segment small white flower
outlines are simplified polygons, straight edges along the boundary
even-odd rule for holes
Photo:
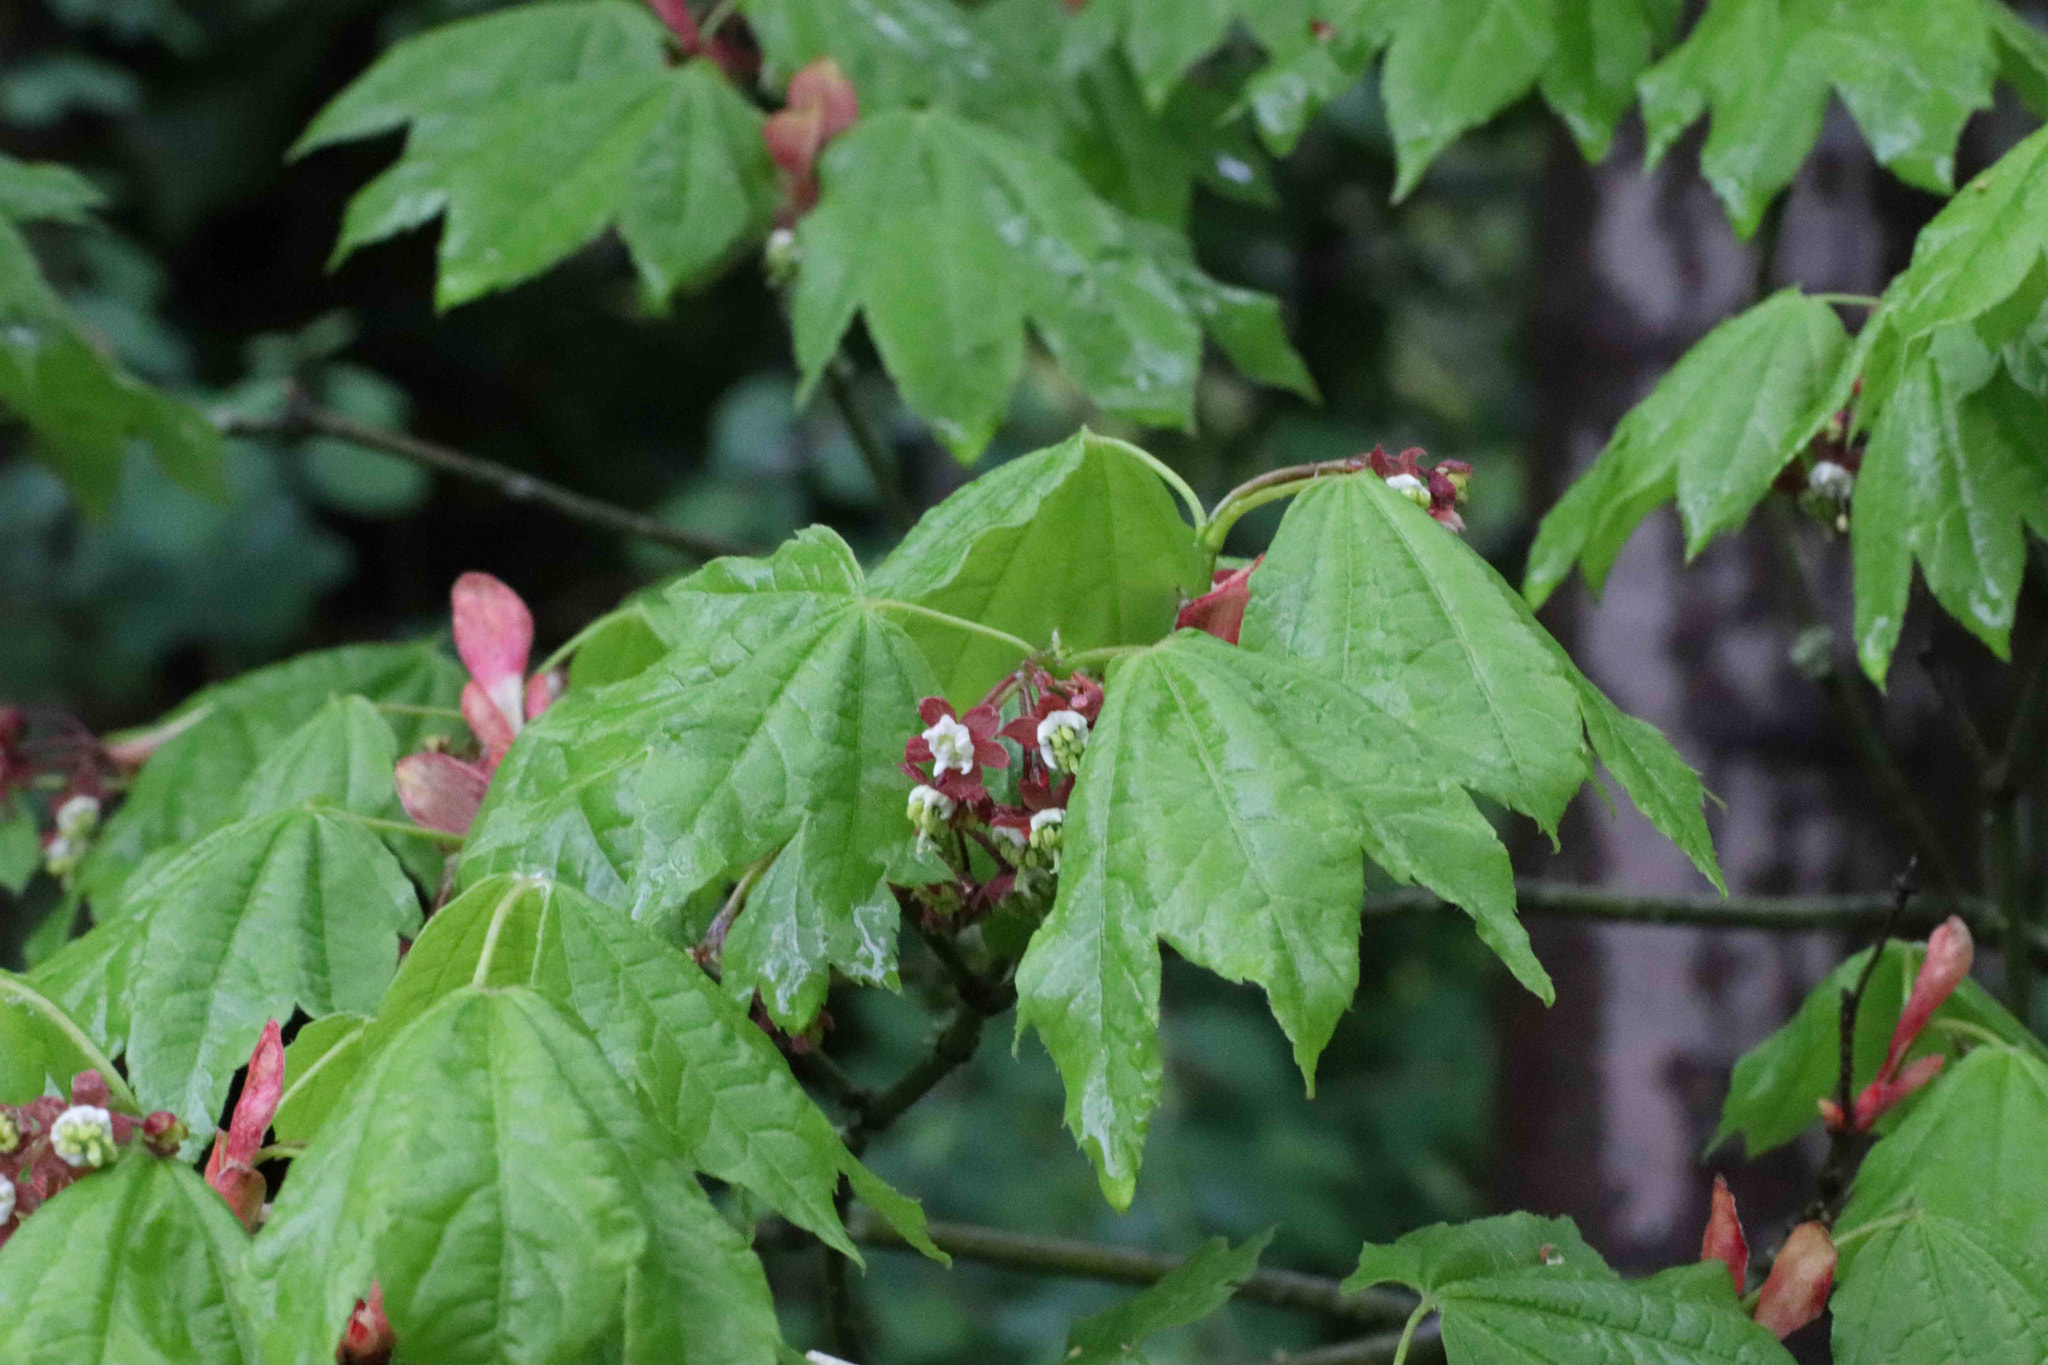
[[[77,794],[64,801],[55,812],[55,824],[60,835],[74,841],[82,841],[90,837],[99,824],[102,806],[98,798],[85,794]]]
[[[994,837],[1010,845],[1014,850],[1021,851],[1028,845],[1025,832],[1011,825],[992,825],[991,830]]]
[[[1037,726],[1036,737],[1041,759],[1047,767],[1056,770],[1072,771],[1077,767],[1086,744],[1089,728],[1087,720],[1077,712],[1070,710],[1058,710],[1045,717]]]
[[[953,716],[943,716],[921,734],[933,754],[934,776],[943,777],[948,771],[957,771],[964,774],[972,770],[975,760],[975,747],[973,737],[967,726]]]
[[[0,1177],[0,1224],[4,1224],[13,1215],[17,1201],[17,1193],[14,1183],[4,1177]]]
[[[105,1108],[87,1105],[73,1105],[58,1116],[51,1128],[51,1145],[56,1154],[73,1168],[104,1166],[117,1155],[111,1116]]]
[[[1402,472],[1388,476],[1385,480],[1388,487],[1398,492],[1418,506],[1427,509],[1431,504],[1431,496],[1427,485],[1415,475]]]
[[[953,799],[929,785],[918,785],[909,795],[906,811],[907,818],[918,833],[920,845],[925,845],[944,830],[957,805]]]
[[[1050,808],[1034,813],[1030,820],[1031,842],[1036,846],[1048,841],[1056,845],[1063,828],[1064,808]]]
[[[1808,475],[1808,486],[1816,495],[1838,502],[1846,502],[1851,496],[1855,483],[1855,474],[1844,466],[1834,462],[1822,460],[1816,463]]]
[[[61,879],[68,877],[82,861],[83,847],[80,843],[62,835],[58,835],[44,847],[44,861],[46,869],[51,876]]]

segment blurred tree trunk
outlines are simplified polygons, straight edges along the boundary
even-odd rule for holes
[[[1569,1213],[1616,1263],[1637,1270],[1695,1258],[1714,1167],[1728,1168],[1760,1255],[1769,1253],[1810,1190],[1811,1153],[1794,1148],[1751,1166],[1733,1146],[1702,1162],[1733,1060],[1784,1020],[1845,946],[1827,937],[1628,926],[1578,927],[1533,922],[1537,949],[1558,979],[1559,1006],[1548,1012],[1525,997],[1509,1010],[1498,1205]],[[1575,579],[1545,614],[1582,666],[1621,706],[1661,727],[1727,805],[1709,813],[1730,891],[1752,893],[1881,888],[1897,868],[1898,853],[1820,691],[1791,668],[1786,654],[1798,624],[1789,614],[1780,561],[1762,523],[1716,543],[1687,569],[1675,512],[1652,515],[1627,547],[1596,604]],[[1770,271],[1733,234],[1685,146],[1644,175],[1639,129],[1628,130],[1605,165],[1587,168],[1560,134],[1543,189],[1538,234],[1542,283],[1530,336],[1538,381],[1535,496],[1544,507],[1597,455],[1617,421],[1697,338],[1769,287],[1872,293],[1902,261],[1894,218],[1918,218],[1921,206],[1879,202],[1896,196],[1839,110],[1788,200]],[[1589,792],[1546,875],[1636,891],[1706,891],[1706,882],[1620,797],[1611,811]],[[1804,544],[1826,607],[1847,631],[1846,545],[1812,534]],[[1918,733],[1911,685],[1894,687],[1888,722]]]

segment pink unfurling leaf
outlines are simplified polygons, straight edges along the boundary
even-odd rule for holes
[[[255,1164],[264,1136],[280,1102],[284,1084],[284,1051],[278,1021],[268,1020],[253,1052],[228,1130],[218,1133],[207,1163],[206,1181],[221,1194],[246,1227],[254,1231],[267,1187]]]
[[[524,719],[525,672],[535,632],[530,612],[516,592],[492,575],[472,571],[459,576],[451,591],[454,638],[458,654],[476,684],[501,715],[512,733],[516,733]],[[465,696],[464,716],[475,725]]]
[[[488,786],[489,776],[476,765],[442,752],[427,751],[402,758],[396,766],[395,783],[399,799],[408,816],[419,826],[455,834],[466,834],[475,818]]]
[[[1234,571],[1219,572],[1214,576],[1211,590],[1189,601],[1180,609],[1175,622],[1176,628],[1194,628],[1202,630],[1230,644],[1237,644],[1249,598],[1249,577],[1263,560],[1262,556]]]
[[[1890,1078],[1935,1012],[1973,968],[1974,944],[1970,929],[1960,917],[1951,916],[1930,935],[1924,959],[1894,1031],[1880,1077]]]
[[[1827,1230],[1820,1222],[1806,1222],[1795,1228],[1778,1254],[1760,1293],[1754,1320],[1782,1339],[1818,1318],[1825,1309],[1832,1287],[1838,1255]]]
[[[1733,1196],[1724,1177],[1716,1175],[1714,1184],[1710,1217],[1703,1236],[1701,1261],[1719,1260],[1727,1265],[1738,1295],[1745,1291],[1749,1256],[1749,1250]]]

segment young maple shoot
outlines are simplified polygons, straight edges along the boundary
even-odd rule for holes
[[[1700,778],[1656,730],[1607,699],[1533,615],[1576,566],[1597,593],[1638,523],[1675,501],[1692,557],[1776,496],[1848,547],[1856,661],[1881,686],[1904,632],[1916,563],[1935,604],[2002,659],[2012,647],[2031,542],[2048,528],[2048,129],[1976,174],[1932,220],[1881,297],[1769,292],[1682,356],[1542,522],[1519,593],[1461,538],[1474,469],[1409,448],[1263,472],[1211,504],[1141,445],[1085,430],[971,478],[872,563],[825,526],[653,585],[535,664],[533,614],[506,581],[472,571],[450,587],[452,641],[324,649],[211,686],[141,733],[99,738],[62,712],[0,706],[0,884],[50,878],[63,910],[27,974],[0,973],[0,1360],[757,1364],[791,1358],[764,1258],[784,1244],[825,1247],[832,1355],[853,1335],[843,1266],[876,1245],[1099,1273],[1103,1256],[938,1225],[861,1157],[1011,1010],[1059,1071],[1066,1124],[1110,1205],[1130,1208],[1166,1085],[1161,954],[1261,990],[1307,1087],[1357,989],[1367,872],[1457,908],[1517,982],[1549,1004],[1556,991],[1523,926],[1504,831],[1521,818],[1553,838],[1598,765],[1719,891]],[[2048,41],[2000,0],[1726,1],[1651,4],[843,0],[537,0],[404,36],[314,117],[293,154],[403,131],[402,149],[344,211],[336,259],[439,219],[433,297],[447,309],[523,283],[615,232],[650,312],[740,269],[764,268],[786,317],[800,398],[824,384],[906,525],[914,510],[845,384],[857,322],[908,412],[965,463],[997,437],[1034,345],[1108,423],[1192,429],[1208,342],[1250,381],[1315,397],[1274,298],[1206,274],[1187,229],[1196,186],[1258,202],[1315,113],[1376,70],[1402,199],[1457,138],[1533,92],[1594,158],[1638,99],[1653,163],[1704,118],[1700,168],[1740,234],[1764,233],[1836,95],[1880,162],[1918,190],[1950,192],[1964,123],[2004,86],[2048,111]],[[2018,854],[2042,688],[2020,684],[2006,747],[1979,771],[2006,1006],[1976,982],[1971,922],[1950,917],[1920,946],[1895,938],[1910,892],[1883,909],[1886,930],[1736,1065],[1714,1144],[1740,1132],[1752,1157],[1823,1129],[1830,1149],[1811,1208],[1751,1237],[1717,1177],[1699,1263],[1625,1279],[1564,1220],[1511,1212],[1366,1246],[1349,1281],[1261,1278],[1267,1234],[1142,1269],[1150,1288],[1071,1327],[1068,1360],[1112,1365],[1240,1294],[1385,1330],[1396,1365],[1432,1341],[1457,1365],[1660,1360],[1775,1365],[1826,1310],[1845,1365],[2039,1364],[2048,1348],[2048,1061],[2027,993],[2042,948]],[[0,399],[87,511],[113,501],[131,442],[192,488],[223,487],[221,427],[113,363],[42,270],[27,231],[84,232],[102,193],[69,169],[0,158]],[[835,1061],[834,992],[896,987],[906,938],[937,962],[949,1014],[924,1061],[872,1091]],[[530,493],[530,478],[388,433],[392,453]],[[643,534],[651,519],[550,485],[549,507]],[[1286,503],[1263,554],[1225,558],[1242,517]],[[1824,632],[1813,671],[1856,705]]]

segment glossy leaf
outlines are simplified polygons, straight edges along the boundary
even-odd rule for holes
[[[143,936],[141,920],[131,918],[99,925],[66,944],[30,970],[29,979],[34,988],[64,1011],[105,1055],[113,1058],[125,1050],[129,1028],[128,998],[136,956]]]
[[[693,960],[624,916],[568,887],[532,877],[499,875],[485,879],[438,911],[411,950],[367,1034],[341,1027],[304,1046],[311,1080],[280,1112],[279,1128],[311,1133],[333,1106],[330,1098],[398,1032],[445,995],[472,983],[530,985],[573,1013],[589,1029],[618,1073],[632,1083],[676,1133],[682,1155],[710,1176],[749,1190],[778,1212],[859,1260],[832,1204],[842,1173],[855,1176],[857,1188],[881,1185],[849,1152],[745,1007],[730,1000]],[[935,1257],[915,1202],[884,1197],[874,1204],[908,1238]]]
[[[1857,482],[1852,511],[1852,547],[1856,592],[1855,639],[1860,663],[1874,681],[1883,682],[1905,615],[1912,565],[1917,560],[1938,603],[2001,658],[2005,657],[2026,559],[2025,528],[2048,533],[2048,470],[2040,458],[2037,432],[2048,405],[2000,372],[1983,377],[1992,362],[1974,336],[1957,327],[1909,346],[1902,376],[1883,402]]]
[[[2048,1061],[2011,1048],[1984,1045],[1944,1073],[1910,1116],[1865,1159],[1835,1234],[1841,1250],[1834,1333],[1837,1358],[1850,1365],[1917,1359],[2033,1363],[2048,1347],[2048,1199],[2038,1175],[2048,1161]]]
[[[530,278],[616,224],[634,257],[649,296],[659,301],[705,281],[765,230],[775,202],[775,179],[761,134],[761,116],[709,60],[664,66],[662,28],[646,9],[608,2],[537,4],[444,26],[398,44],[316,118],[298,144],[300,152],[410,124],[405,156],[359,194],[349,209],[336,255],[443,215],[436,300],[444,309]]]
[[[1533,606],[1542,604],[1576,562],[1596,594],[1633,529],[1657,504],[1676,496],[1688,532],[1686,556],[1693,557],[1714,537],[1739,525],[1830,413],[1826,404],[1849,340],[1831,305],[1788,288],[1718,326],[1692,348],[1618,426],[1604,451],[1545,518],[1530,554],[1525,589]]]
[[[0,1103],[22,1104],[48,1093],[68,1095],[72,1078],[80,1071],[95,1070],[111,1076],[112,1064],[93,1038],[35,983],[13,973],[0,971]]]
[[[1037,1030],[1066,1081],[1068,1125],[1094,1161],[1105,1193],[1120,1208],[1131,1200],[1144,1135],[1160,1092],[1162,1062],[1158,1040],[1159,940],[1227,978],[1261,984],[1307,1078],[1357,985],[1357,907],[1363,892],[1362,854],[1399,880],[1418,881],[1471,911],[1483,937],[1530,988],[1549,999],[1549,984],[1513,914],[1512,870],[1489,825],[1404,729],[1334,679],[1188,631],[1120,665],[1086,751],[1066,819],[1059,896],[1018,967],[1019,1027]]]
[[[130,889],[135,914],[143,917],[130,991],[131,1028],[127,1051],[131,1077],[146,1109],[170,1108],[197,1134],[210,1133],[234,1071],[244,1063],[267,1019],[373,1009],[397,965],[399,935],[415,932],[420,916],[417,895],[396,861],[369,830],[344,814],[297,808],[238,821],[201,840]]]
[[[1712,116],[1700,164],[1741,235],[1753,233],[1771,199],[1788,184],[1816,139],[1830,95],[1839,94],[1881,162],[1914,186],[1943,193],[1952,185],[1955,145],[1971,112],[1989,106],[1997,56],[1982,0],[1811,0],[1793,5],[1774,0],[1714,0],[1682,44],[1642,78],[1640,83],[1653,163],[1704,113]]]
[[[75,1365],[82,1361],[120,1362],[124,1365],[238,1365],[260,1361],[241,1274],[250,1240],[226,1203],[187,1166],[150,1155],[137,1143],[117,1165],[71,1184],[24,1222],[0,1251],[0,1357],[15,1365]]]
[[[1441,1312],[1443,1340],[1450,1365],[1640,1365],[1650,1361],[1709,1365],[1784,1365],[1791,1360],[1769,1332],[1751,1321],[1738,1303],[1726,1269],[1718,1262],[1687,1266],[1641,1281],[1622,1281],[1584,1241],[1570,1221],[1517,1213],[1466,1224],[1425,1227],[1388,1246],[1367,1245],[1345,1288],[1356,1290],[1387,1282],[1401,1283],[1421,1293],[1424,1306]]]
[[[1273,1234],[1270,1230],[1233,1248],[1222,1238],[1213,1238],[1187,1260],[1148,1289],[1126,1301],[1076,1322],[1071,1330],[1065,1365],[1121,1365],[1145,1360],[1138,1348],[1144,1338],[1158,1331],[1195,1322],[1215,1312],[1229,1301],[1237,1285],[1257,1270],[1259,1258]]]
[[[689,1166],[581,1026],[545,998],[526,988],[465,988],[446,997],[400,1032],[352,1081],[335,1113],[296,1163],[257,1245],[252,1266],[267,1315],[262,1338],[273,1361],[327,1361],[356,1299],[377,1281],[391,1326],[407,1355],[458,1365],[591,1356],[645,1365],[771,1359],[779,1341],[766,1281],[752,1253],[706,1199]]]
[[[454,708],[465,676],[448,656],[428,646],[371,644],[315,652],[257,670],[201,691],[158,723],[162,727],[191,722],[148,758],[121,806],[101,830],[81,877],[96,915],[103,921],[120,914],[121,887],[144,857],[165,849],[181,849],[237,815],[243,786],[266,755],[337,695],[356,694],[372,702]],[[385,717],[401,752],[414,748],[428,733],[459,733],[459,722],[395,713]]]
[[[821,161],[822,198],[797,228],[801,261],[791,300],[795,345],[806,388],[815,382],[857,314],[863,315],[885,365],[909,404],[963,460],[977,456],[1004,415],[1023,366],[1027,321],[1090,398],[1111,413],[1164,426],[1190,423],[1204,312],[1177,277],[1191,266],[1157,261],[1148,237],[1095,196],[1078,174],[1057,158],[984,125],[935,108],[868,116],[831,144]]]
[[[1838,1085],[1840,994],[1854,983],[1868,959],[1868,950],[1849,958],[1814,988],[1791,1021],[1742,1056],[1736,1063],[1718,1127],[1708,1146],[1709,1151],[1741,1132],[1747,1154],[1752,1160],[1794,1139],[1817,1123],[1816,1100],[1834,1097]],[[1860,1091],[1877,1073],[1925,948],[1893,941],[1885,944],[1884,955],[1858,1008],[1852,1092]],[[1977,983],[1966,978],[1940,1007],[1912,1058],[1940,1050],[1958,1056],[1961,1044],[1941,1026],[1949,1021],[1985,1031],[2048,1059],[2048,1051]]]
[[[498,871],[544,871],[642,919],[653,917],[726,874],[790,846],[754,897],[796,919],[795,934],[767,934],[772,913],[740,916],[724,948],[725,983],[741,998],[758,988],[777,1022],[800,1029],[822,1003],[831,968],[872,984],[894,980],[896,906],[883,873],[909,847],[899,761],[904,739],[917,728],[916,701],[937,690],[928,667],[885,603],[867,597],[850,549],[828,530],[803,533],[767,560],[721,560],[673,588],[667,606],[691,623],[692,637],[656,666],[622,683],[566,699],[529,726],[499,772],[464,854],[464,881]]]
[[[1083,431],[1056,446],[1009,462],[966,485],[926,514],[871,577],[873,592],[1002,630],[1044,647],[1057,629],[1067,651],[1158,641],[1169,631],[1181,601],[1207,587],[1207,561],[1178,506],[1157,474],[1124,445]],[[936,671],[946,695],[964,709],[1020,662],[1013,647],[954,626],[913,616],[902,623]]]
[[[369,1018],[361,1014],[339,1013],[305,1023],[286,1049],[285,1088],[272,1122],[279,1142],[304,1142],[310,1138],[326,1119],[346,1085],[360,1067],[362,1046]]]
[[[373,704],[358,695],[331,699],[305,723],[268,751],[244,783],[239,794],[239,815],[248,816],[315,802],[334,806],[366,816],[401,818],[392,775],[398,754],[391,728]]]
[[[1455,759],[1454,775],[1553,830],[1567,803],[1588,775],[1583,723],[1574,683],[1538,631],[1527,625],[1513,591],[1467,546],[1374,476],[1322,480],[1294,499],[1252,584],[1241,640],[1249,650],[1298,658],[1343,681]]]

